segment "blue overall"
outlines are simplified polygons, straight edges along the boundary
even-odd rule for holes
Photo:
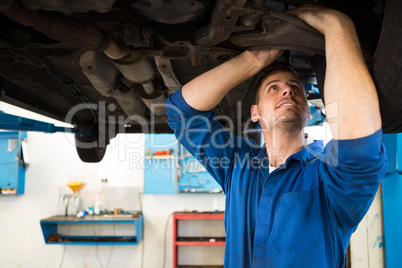
[[[221,186],[226,196],[225,215],[226,244],[225,249],[225,267],[260,267],[344,267],[346,250],[351,236],[370,207],[380,183],[387,169],[387,161],[381,130],[369,136],[352,140],[331,140],[324,149],[322,141],[316,141],[289,157],[284,164],[270,174],[266,147],[256,145],[253,141],[231,135],[219,122],[213,111],[202,112],[190,107],[184,100],[180,90],[168,97],[167,106],[168,124],[175,132],[177,138],[193,156],[197,158]]]

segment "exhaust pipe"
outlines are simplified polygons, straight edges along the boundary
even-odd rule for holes
[[[115,82],[119,74],[118,70],[108,59],[103,53],[92,51],[88,51],[80,57],[79,64],[81,67],[83,72],[96,90],[105,97],[113,97],[119,104],[126,115],[145,115],[146,107],[144,104],[137,96],[136,91],[132,88],[126,92],[119,91],[114,88]]]
[[[166,111],[165,110],[166,95],[160,89],[155,87],[152,81],[155,75],[155,71],[149,60],[146,57],[136,56],[129,54],[124,57],[120,59],[115,60],[111,59],[110,60],[128,80],[136,84],[141,84],[142,86],[137,90],[138,95],[153,114],[157,116],[164,116]]]

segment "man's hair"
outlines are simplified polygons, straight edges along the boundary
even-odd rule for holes
[[[290,64],[286,61],[278,61],[280,62],[275,62],[268,66],[264,68],[258,73],[256,74],[255,81],[253,88],[254,92],[254,104],[257,104],[259,101],[259,93],[262,83],[268,75],[270,75],[272,72],[280,70],[284,71],[288,71],[292,73],[297,77],[298,77],[297,73],[294,70]]]

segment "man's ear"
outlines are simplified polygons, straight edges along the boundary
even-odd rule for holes
[[[255,123],[256,121],[257,123],[260,116],[258,111],[258,107],[255,103],[255,105],[252,105],[251,108],[251,120]]]
[[[310,106],[308,105],[307,104],[308,108],[308,120],[314,119],[313,118],[313,117],[311,113]]]

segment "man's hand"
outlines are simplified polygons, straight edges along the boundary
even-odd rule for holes
[[[247,50],[243,52],[242,56],[243,56],[251,63],[249,64],[254,64],[257,66],[261,66],[261,69],[267,66],[276,60],[283,52],[283,50]]]
[[[352,20],[345,14],[335,10],[319,6],[311,5],[305,5],[300,7],[291,9],[286,11],[287,14],[295,16],[299,18],[317,30],[325,35],[332,32],[336,29],[341,29],[344,31],[354,31],[354,25]]]

